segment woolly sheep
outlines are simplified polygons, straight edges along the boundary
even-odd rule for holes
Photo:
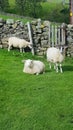
[[[47,60],[50,64],[49,63],[50,67],[51,70],[51,63],[54,63],[54,70],[55,68],[57,73],[59,71],[58,66],[59,64],[60,68],[60,72],[62,73],[63,72],[62,67],[62,63],[64,59],[64,57],[62,53],[61,54],[62,49],[61,52],[58,48],[52,47],[51,47],[47,49]]]
[[[28,59],[26,60],[22,60],[22,61],[24,64],[23,72],[25,73],[34,74],[38,75],[38,74],[46,72],[45,71],[45,67],[44,63],[38,60],[34,60]]]
[[[32,48],[30,42],[26,41],[26,40],[15,37],[10,37],[8,40],[8,51],[10,51],[11,46],[16,47],[17,47],[21,50],[19,51],[22,52],[25,50],[23,49],[27,47],[27,46],[31,49]]]

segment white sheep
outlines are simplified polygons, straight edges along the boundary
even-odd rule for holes
[[[24,64],[23,72],[25,73],[34,74],[38,75],[38,74],[46,72],[45,71],[45,67],[44,63],[38,60],[34,60],[28,59],[26,60],[22,60],[22,61]]]
[[[10,51],[11,47],[11,46],[16,47],[17,47],[21,50],[19,51],[22,52],[24,51],[24,48],[29,47],[31,49],[32,48],[31,43],[23,39],[22,39],[15,37],[10,37],[8,40],[8,44],[7,42],[8,46],[8,51]]]
[[[62,73],[63,72],[62,67],[62,63],[64,59],[64,57],[60,50],[54,47],[51,47],[47,49],[47,61],[49,62],[50,68],[51,70],[51,63],[54,63],[54,70],[55,68],[57,73],[59,71],[58,66],[59,64],[60,68],[60,72]]]

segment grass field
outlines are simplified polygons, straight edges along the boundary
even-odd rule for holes
[[[59,73],[58,74],[53,70],[55,69],[50,70],[49,67],[48,63],[46,61],[45,57],[41,58],[37,56],[32,56],[31,53],[20,54],[19,52],[11,50],[10,52],[4,49],[0,49],[0,130],[72,130],[73,128],[73,59],[71,58],[66,58],[63,64],[63,69],[64,73],[63,74]],[[38,59],[44,62],[46,67],[46,72],[45,74],[41,74],[37,76],[35,75],[26,74],[22,72],[23,68],[23,63],[20,61],[23,59],[29,59],[27,58],[34,59]]]
[[[0,14],[0,18],[3,18],[4,20],[8,19],[12,19],[16,21],[16,20],[20,20],[21,21],[25,24],[25,23],[30,22],[33,20],[36,20],[34,18],[28,17],[21,18],[19,15],[19,17],[15,16],[9,16],[11,15],[8,16],[4,14]]]

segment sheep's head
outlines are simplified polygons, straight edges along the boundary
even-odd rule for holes
[[[28,46],[31,50],[32,48],[32,44],[29,42],[25,40],[24,41],[24,45],[26,42],[26,46]]]
[[[22,60],[22,61],[25,65],[26,66],[30,68],[34,67],[33,66],[33,60],[27,59],[29,60]]]
[[[28,44],[28,46],[31,50],[32,48],[32,44]]]
[[[68,49],[68,46],[66,45],[62,45],[57,47],[60,51],[62,55],[63,53],[64,58],[65,57],[67,49]]]

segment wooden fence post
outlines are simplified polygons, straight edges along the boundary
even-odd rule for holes
[[[55,46],[57,46],[57,25],[55,25]]]
[[[60,26],[58,26],[58,45],[60,45]]]
[[[51,32],[50,27],[50,23],[49,25],[48,36],[48,44],[50,48],[51,45],[50,40],[51,42],[50,37],[50,30]]]
[[[52,28],[52,47],[54,47],[54,26],[53,24],[51,30]]]
[[[33,42],[32,36],[31,27],[29,22],[27,22],[28,31],[29,35],[30,42],[32,46],[32,51],[31,49],[32,55],[34,55],[34,51]]]

